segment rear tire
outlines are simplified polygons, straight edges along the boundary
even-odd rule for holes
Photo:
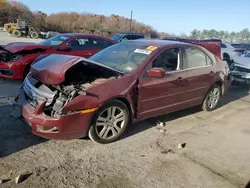
[[[122,102],[118,100],[113,100],[106,104],[98,110],[94,116],[93,115],[93,120],[90,128],[88,134],[89,138],[93,141],[97,143],[106,144],[114,141],[118,139],[124,132],[129,123],[130,116],[129,111],[126,105]]]
[[[202,105],[202,109],[205,111],[212,111],[216,109],[217,108],[220,101],[221,95],[221,88],[218,84],[214,84],[210,89],[207,94],[204,100]]]
[[[13,34],[13,36],[17,37],[21,37],[22,33],[21,35],[21,31],[17,30],[14,30],[12,34]]]

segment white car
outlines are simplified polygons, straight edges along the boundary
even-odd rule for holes
[[[237,44],[230,44],[235,48],[239,48],[244,49],[244,53],[243,56],[244,56],[249,53],[250,53],[250,43],[239,43]]]
[[[231,44],[227,44],[223,43],[221,45],[221,56],[223,60],[229,61],[234,59],[234,57],[238,57],[242,55],[244,53],[244,49],[240,48],[234,48]]]
[[[248,54],[244,56],[234,57],[233,61],[234,61],[230,66],[230,73],[233,78],[233,80],[238,82],[250,84],[250,53],[248,53]]]

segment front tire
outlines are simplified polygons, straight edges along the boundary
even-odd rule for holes
[[[124,132],[129,123],[130,115],[127,106],[122,102],[118,100],[114,100],[106,104],[97,111],[93,118],[92,124],[89,130],[88,135],[91,140],[97,143],[106,144],[114,141],[118,139]]]
[[[211,111],[215,110],[218,106],[221,96],[221,87],[217,84],[216,84],[212,86],[208,92],[203,102],[202,109],[205,111]]]
[[[229,54],[225,53],[223,55],[223,60],[229,62],[230,61],[230,57]]]

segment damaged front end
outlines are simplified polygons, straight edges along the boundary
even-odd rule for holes
[[[26,66],[31,63],[34,59],[46,50],[45,48],[37,48],[29,49],[23,48],[11,50],[6,49],[8,48],[0,47],[0,77],[11,79],[22,79],[25,74],[24,70]]]
[[[6,50],[2,47],[0,47],[0,74],[6,75],[8,76],[12,76],[14,74],[13,69],[12,71],[9,65],[10,62],[15,62],[21,58],[22,56],[21,54],[17,53],[12,53]]]
[[[45,105],[43,110],[46,115],[54,118],[58,118],[63,115],[66,115],[71,113],[75,113],[75,111],[64,111],[64,107],[71,101],[76,98],[80,95],[84,95],[98,98],[99,96],[95,94],[87,91],[91,88],[109,81],[115,80],[121,76],[121,74],[113,70],[108,69],[96,64],[92,63],[88,60],[80,57],[70,56],[54,55],[50,55],[33,64],[31,68],[31,73],[29,73],[24,82],[23,87],[26,99],[35,109],[37,105],[43,101],[46,101]],[[82,109],[89,108],[83,104]]]
[[[117,77],[113,76],[106,78],[91,77],[83,79],[81,83],[63,83],[59,85],[47,85],[42,83],[36,79],[30,74],[26,78],[23,85],[23,89],[25,94],[26,99],[30,105],[31,105],[35,108],[37,105],[43,101],[46,101],[44,109],[44,113],[48,116],[55,118],[59,118],[61,115],[65,115],[76,112],[72,111],[64,111],[64,106],[69,102],[75,98],[80,95],[85,95],[89,96],[98,97],[98,96],[87,92],[86,90],[91,87],[101,84],[105,82],[117,79]]]
[[[250,67],[245,66],[240,64],[234,63],[233,62],[230,66],[230,73],[233,79],[233,81],[234,81],[242,83],[250,84]]]

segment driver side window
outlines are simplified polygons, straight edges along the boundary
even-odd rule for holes
[[[167,72],[172,71],[179,70],[179,64],[180,66],[179,60],[180,62],[179,57],[180,57],[179,55],[180,49],[178,48],[171,48],[173,49],[168,49],[164,51],[153,61],[152,66],[153,67],[162,68]]]

